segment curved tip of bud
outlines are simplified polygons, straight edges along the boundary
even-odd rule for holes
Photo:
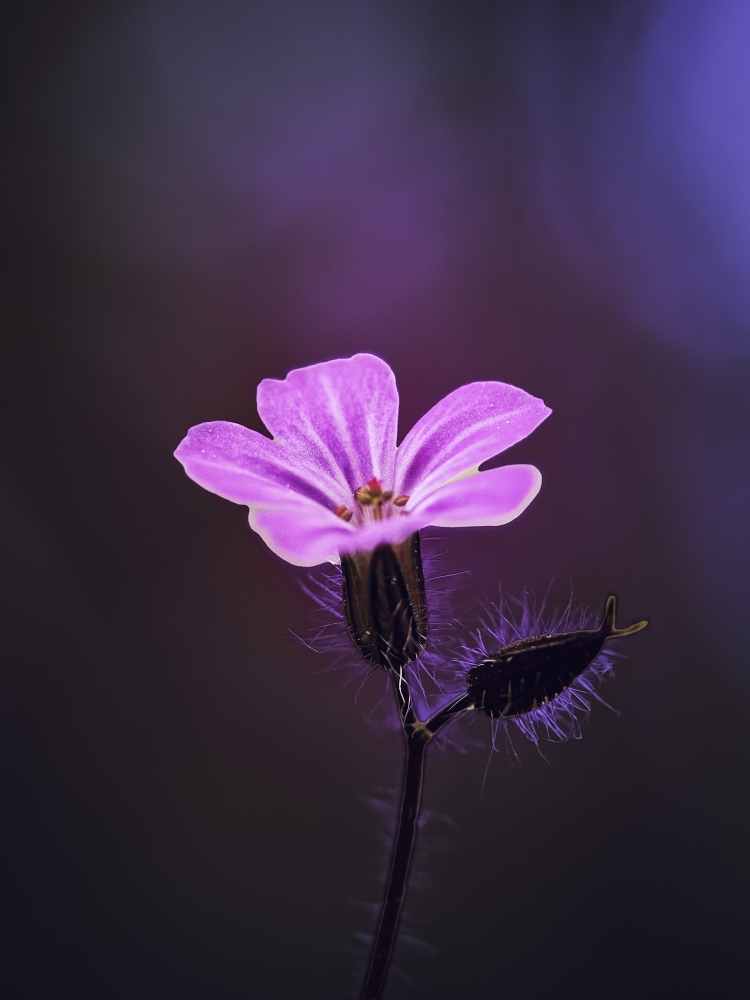
[[[618,629],[615,624],[616,614],[616,595],[610,595],[607,599],[605,606],[603,620],[599,631],[608,638],[613,637],[621,637],[632,634],[642,630],[649,624],[648,620],[643,620],[633,624],[623,629]]]

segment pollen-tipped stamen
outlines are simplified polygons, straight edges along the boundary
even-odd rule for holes
[[[372,515],[374,519],[379,521],[383,519],[383,513],[382,509],[383,505],[391,500],[393,496],[393,490],[383,490],[381,481],[374,476],[363,486],[354,491],[353,496],[357,504],[362,507],[372,509]]]

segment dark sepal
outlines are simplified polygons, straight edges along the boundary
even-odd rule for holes
[[[597,657],[608,639],[628,635],[639,631],[647,625],[647,621],[638,622],[622,630],[615,627],[616,599],[613,594],[607,599],[602,623],[599,628],[529,637],[505,646],[470,670],[467,675],[468,691],[473,698],[475,707],[495,718],[507,718],[524,714],[550,703],[573,683]]]
[[[355,553],[342,557],[344,615],[348,630],[354,644],[367,661],[385,668],[398,668],[418,657],[427,643],[427,605],[418,531],[398,545],[383,544],[370,553]]]

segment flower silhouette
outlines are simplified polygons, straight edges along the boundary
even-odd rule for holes
[[[264,379],[257,389],[258,412],[273,439],[237,424],[217,420],[193,427],[174,453],[192,479],[208,490],[250,508],[249,523],[275,553],[294,565],[313,566],[355,552],[369,552],[385,542],[395,546],[426,525],[454,527],[504,524],[518,516],[538,493],[542,476],[534,466],[518,464],[480,472],[478,466],[527,436],[551,413],[542,401],[513,386],[495,381],[477,382],[456,389],[426,413],[396,447],[399,399],[394,374],[386,362],[368,353],[292,370],[284,380]]]

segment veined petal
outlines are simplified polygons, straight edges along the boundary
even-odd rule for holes
[[[258,387],[257,404],[259,415],[276,440],[312,467],[320,469],[328,478],[337,480],[348,495],[374,477],[392,488],[394,473],[398,410],[398,394],[393,372],[385,362],[371,354],[359,354],[347,359],[339,359],[291,371],[285,380],[263,380]]]
[[[430,523],[427,517],[401,513],[394,517],[356,527],[303,497],[287,497],[287,503],[273,506],[251,508],[249,521],[252,528],[258,532],[271,549],[287,561],[299,566],[312,566],[326,561],[337,562],[341,556],[354,552],[369,552],[382,544],[399,544],[416,531]]]
[[[404,541],[410,534],[429,525],[444,527],[462,527],[504,524],[518,516],[538,493],[541,485],[541,475],[535,467],[528,465],[513,465],[491,470],[453,482],[436,490],[412,511],[358,528],[354,528],[317,504],[302,497],[290,498],[288,503],[268,508],[257,507],[250,510],[250,523],[272,550],[290,563],[301,566],[311,566],[327,561],[337,561],[341,555],[357,551],[368,552],[385,543],[395,545]]]
[[[380,522],[372,522],[356,529],[351,535],[341,541],[340,553],[345,554],[353,552],[368,552],[385,543],[395,545],[404,541],[409,535],[425,526],[430,522],[411,514],[401,513],[395,517],[387,518]]]
[[[251,507],[249,517],[250,526],[260,535],[269,548],[286,561],[298,566],[312,566],[329,561],[338,562],[340,550],[348,550],[351,540],[360,533],[334,514],[304,497],[289,498],[289,503],[271,507]]]
[[[490,470],[452,482],[433,491],[420,503],[416,505],[412,513],[416,524],[445,527],[492,526],[504,524],[516,518],[536,496],[541,486],[541,473],[534,466],[518,464],[506,466]]]
[[[288,502],[291,496],[303,496],[322,505],[327,511],[332,511],[341,503],[349,500],[350,495],[338,482],[305,461],[302,457],[289,453],[282,445],[238,424],[218,421],[193,426],[174,454],[183,465],[188,476],[208,490],[234,502],[246,504],[275,504]]]
[[[437,487],[487,461],[530,434],[552,412],[543,401],[513,386],[498,382],[477,382],[462,387],[449,394],[418,421],[398,448],[396,462],[396,488],[398,492],[412,496],[415,504]]]

